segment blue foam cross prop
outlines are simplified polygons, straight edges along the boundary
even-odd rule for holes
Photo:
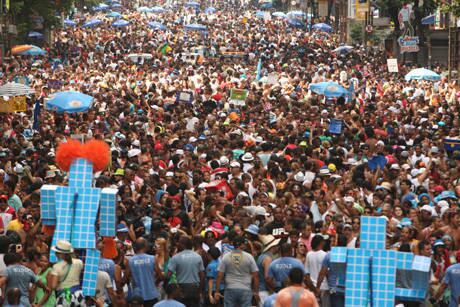
[[[361,216],[360,249],[349,249],[345,247],[333,247],[331,253],[331,265],[338,276],[338,284],[345,287],[345,307],[361,307],[365,306],[386,307],[394,306],[395,298],[408,301],[424,300],[428,286],[431,258],[385,249],[386,229],[386,219],[382,217]],[[410,271],[412,279],[412,288],[399,288],[396,284],[396,270]]]
[[[99,213],[99,236],[114,237],[116,233],[116,219],[115,210],[117,189],[101,189],[92,187],[93,171],[93,166],[91,162],[80,157],[72,162],[70,169],[68,186],[44,185],[41,189],[41,213],[43,225],[56,225],[52,243],[54,247],[59,240],[65,240],[70,242],[74,248],[86,250],[85,268],[83,282],[83,295],[88,296],[94,296],[96,289],[97,271],[100,254],[96,249],[96,221]],[[57,262],[56,254],[52,251],[50,257],[51,262]]]

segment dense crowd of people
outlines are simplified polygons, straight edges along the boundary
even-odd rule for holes
[[[379,216],[387,220],[387,248],[432,258],[428,296],[423,302],[394,302],[410,306],[457,306],[460,301],[460,211],[460,152],[444,144],[460,137],[460,88],[443,77],[440,81],[405,81],[403,77],[411,68],[400,66],[400,74],[387,73],[385,53],[358,46],[346,53],[333,52],[340,45],[337,34],[292,27],[283,18],[256,18],[255,11],[243,6],[218,7],[216,14],[204,14],[204,3],[200,10],[179,6],[167,8],[166,13],[144,14],[126,6],[120,10],[130,25],[114,28],[106,12],[76,13],[77,26],[55,29],[50,43],[45,45],[47,56],[8,56],[1,65],[1,82],[19,81],[35,89],[25,112],[1,114],[0,171],[0,285],[4,306],[344,306],[344,287],[330,263],[330,251],[333,246],[360,247],[360,216]],[[105,140],[111,147],[112,160],[108,170],[95,174],[95,186],[117,188],[117,257],[100,261],[96,297],[84,297],[81,288],[83,264],[81,255],[65,240],[51,247],[51,237],[42,231],[40,212],[40,187],[45,184],[67,185],[67,174],[59,170],[54,159],[57,145],[71,138]],[[46,101],[55,91],[72,90],[94,96],[93,106],[85,113],[61,114],[46,109]],[[333,98],[311,92],[309,84],[333,80],[351,92],[345,97]],[[184,30],[184,23],[207,25],[207,31]],[[406,277],[397,275],[397,287],[411,287]],[[93,27],[80,26],[94,17],[103,23]],[[151,29],[147,23],[154,20],[163,24],[167,29]],[[234,89],[247,91],[247,99],[232,96]],[[51,248],[60,260],[55,264],[48,262]],[[329,128],[337,121],[342,125],[338,132]]]

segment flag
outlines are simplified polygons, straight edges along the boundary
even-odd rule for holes
[[[33,118],[33,130],[39,131],[39,120],[41,108],[39,99],[38,101],[37,99],[34,105]]]
[[[353,100],[354,90],[354,82],[351,82],[351,86],[349,87],[348,92],[346,99],[347,104],[348,103],[352,101]]]
[[[256,75],[256,79],[258,82],[261,78],[262,61],[262,60],[260,57],[258,63],[257,68]]]
[[[161,47],[159,49],[160,52],[164,55],[171,52],[172,50],[172,49],[169,44],[168,42],[166,43]]]

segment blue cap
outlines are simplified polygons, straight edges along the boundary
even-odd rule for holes
[[[117,227],[117,232],[123,233],[127,233],[129,230],[125,224],[118,224]]]
[[[258,235],[259,229],[258,225],[252,224],[248,226],[249,227],[244,230],[249,233],[254,235]]]
[[[186,144],[184,147],[184,149],[188,151],[192,151],[193,153],[194,149],[194,146],[191,144]]]
[[[445,244],[442,240],[438,239],[434,242],[433,247],[433,249],[439,246],[445,247]]]

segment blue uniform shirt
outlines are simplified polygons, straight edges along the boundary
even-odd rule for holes
[[[132,277],[133,289],[134,295],[140,295],[145,300],[152,300],[158,298],[159,294],[155,284],[155,278],[156,280],[154,265],[155,267],[154,256],[145,254],[136,254],[129,259],[129,268],[131,272]]]
[[[460,263],[458,264],[454,264],[447,268],[443,281],[443,283],[447,284],[448,285],[451,292],[451,295],[449,307],[457,307],[459,303],[460,291]]]
[[[291,257],[282,257],[273,261],[270,265],[268,274],[270,278],[274,278],[276,282],[276,287],[281,287],[283,283],[288,277],[291,269],[296,268],[300,268],[304,272],[304,266],[298,259]]]

